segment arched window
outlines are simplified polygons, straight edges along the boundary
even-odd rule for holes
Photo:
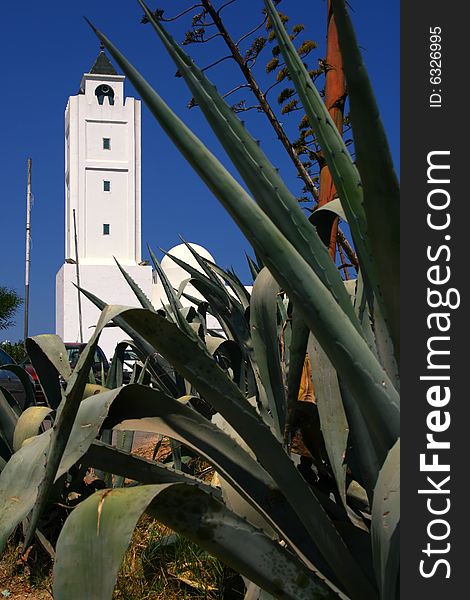
[[[114,105],[114,93],[113,89],[109,86],[105,84],[102,84],[97,87],[95,91],[95,95],[97,96],[98,102],[100,105],[104,105],[104,98],[107,97],[110,105]]]

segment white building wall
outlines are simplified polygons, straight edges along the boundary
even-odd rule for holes
[[[82,288],[93,293],[108,304],[119,304],[127,306],[139,306],[134,294],[117,267],[108,265],[82,265],[80,269],[80,283]],[[78,310],[78,295],[76,285],[76,265],[65,263],[56,275],[56,295],[58,300],[56,308],[56,333],[66,342],[80,342]],[[88,341],[93,333],[100,314],[99,309],[95,305],[82,295],[81,301],[82,307],[82,321],[84,341]],[[117,343],[129,337],[118,326],[103,329],[99,343],[108,359],[112,358]],[[127,266],[126,270],[150,299],[152,292],[152,275],[150,266]]]
[[[152,267],[139,264],[141,260],[141,122],[140,101],[124,97],[124,76],[87,73],[83,76],[80,93],[69,98],[65,113],[65,262],[56,276],[56,330],[65,342],[80,342],[78,302],[76,276],[75,253],[73,210],[76,217],[80,279],[81,287],[91,292],[108,304],[140,306],[114,261],[115,256],[150,299],[152,292]],[[83,342],[89,341],[99,317],[99,310],[82,295]],[[112,357],[116,344],[127,337],[118,327],[104,329],[100,339],[100,345],[108,358]],[[114,90],[114,104],[110,104],[107,97],[99,104],[95,91],[103,83]],[[103,138],[110,139],[110,149],[103,148]],[[105,190],[104,181],[109,182],[109,191]],[[103,225],[109,226],[109,233],[105,233]]]

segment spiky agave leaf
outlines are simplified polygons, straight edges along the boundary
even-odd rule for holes
[[[30,406],[19,417],[15,427],[13,439],[13,448],[14,452],[18,451],[26,440],[37,435],[42,424],[47,417],[53,412],[51,408],[42,406]]]
[[[309,74],[291,41],[271,0],[264,0],[267,11],[291,77],[321,148],[346,214],[364,275],[371,286],[378,302],[382,307],[384,303],[378,276],[378,268],[372,250],[368,233],[368,225],[363,204],[363,192],[361,179],[358,171],[337,128],[332,120],[324,103]]]
[[[118,315],[112,321],[123,330],[133,341],[142,356],[149,357],[148,367],[154,378],[162,389],[174,397],[178,396],[178,390],[173,379],[168,372],[168,364],[161,364],[160,357],[156,356],[152,347]],[[108,306],[105,302],[89,291],[79,288],[80,292],[98,308],[101,312]]]
[[[3,457],[6,461],[14,451],[14,432],[19,416],[13,407],[17,402],[9,400],[8,391],[0,386],[0,438],[3,443]]]
[[[346,465],[345,458],[349,431],[349,427],[342,401],[341,391],[338,382],[336,371],[321,347],[311,334],[308,344],[308,352],[312,365],[312,375],[321,428],[325,446],[341,499],[346,509]]]
[[[190,381],[199,392],[229,423],[242,436],[253,451],[260,463],[273,479],[303,522],[313,540],[324,540],[325,544],[319,550],[346,588],[355,588],[357,593],[375,594],[356,566],[353,566],[352,557],[342,544],[312,490],[307,487],[281,446],[236,386],[223,372],[207,353],[195,351],[194,343],[183,335],[175,326],[158,315],[141,310],[131,309],[122,314],[123,318],[168,359],[183,376]]]
[[[375,567],[375,571],[383,600],[394,600],[399,594],[400,531],[400,439],[390,451],[378,477],[372,510],[372,524],[371,529],[373,554]]]
[[[115,256],[114,259],[120,271],[131,288],[142,307],[151,310],[155,310],[152,304],[138,284],[134,280],[121,265]]]
[[[6,365],[0,365],[0,370],[10,371],[16,375],[19,379],[24,389],[26,396],[24,405],[22,409],[25,409],[36,404],[34,386],[31,379],[29,375],[20,365],[14,364],[8,364]]]
[[[46,458],[50,448],[53,431],[50,429],[35,437],[28,443],[22,446],[10,459],[0,475],[0,502],[2,509],[0,516],[0,551],[2,551],[9,536],[14,529],[30,512],[37,500],[39,487],[44,480],[46,469]],[[54,475],[55,480],[69,470],[81,457],[95,438],[99,431],[108,410],[109,404],[120,391],[116,390],[88,398],[81,402],[58,467]]]
[[[72,373],[69,362],[67,351],[62,340],[57,335],[45,334],[28,338],[25,343],[27,352],[34,366],[47,403],[54,411],[58,407],[62,400],[62,391],[59,379],[59,374],[67,383]]]
[[[139,0],[154,28],[161,39],[197,100],[207,120],[261,208],[267,214],[314,270],[323,282],[329,286],[336,299],[355,324],[355,319],[352,315],[351,306],[347,303],[338,273],[321,241],[309,224],[297,201],[287,188],[283,180],[259,146],[204,74],[179,47],[158,21],[154,20],[142,0]]]
[[[287,240],[220,163],[169,108],[136,70],[104,35],[97,31],[100,38],[139,92],[167,133],[186,158],[234,218],[279,283],[297,305],[305,321],[319,341],[337,370],[341,372],[364,411],[369,426],[381,432],[386,444],[391,447],[398,436],[399,424],[398,394],[383,369],[350,319],[340,307],[315,273]]]
[[[64,396],[64,402],[61,403],[56,422],[52,434],[46,457],[44,476],[39,485],[37,496],[25,536],[25,547],[27,548],[31,542],[40,517],[46,503],[52,485],[54,481],[70,436],[83,396],[101,331],[111,319],[122,311],[122,307],[111,306],[106,308],[100,317],[92,337],[80,355],[78,362],[68,381]],[[56,352],[51,351],[51,363],[57,359]]]
[[[81,503],[73,512],[62,529],[58,542],[58,556],[54,569],[54,596],[58,599],[77,600],[85,596],[91,600],[104,600],[111,599],[120,564],[138,520],[143,512],[148,512],[170,527],[196,542],[211,553],[224,557],[225,562],[269,591],[291,600],[306,600],[313,597],[328,599],[345,597],[341,592],[307,570],[284,549],[247,522],[228,510],[220,501],[193,485],[179,483],[100,491]],[[85,580],[82,575],[84,571],[88,573]],[[250,552],[245,552],[248,544]]]
[[[286,420],[286,401],[279,349],[277,308],[277,296],[280,290],[279,286],[267,268],[263,268],[254,283],[251,299],[250,312],[250,323],[252,342],[260,373],[270,403],[269,407],[279,438],[282,439]]]
[[[377,265],[378,276],[385,306],[384,314],[392,337],[398,362],[399,356],[400,324],[399,320],[400,290],[400,257],[399,252],[400,230],[400,198],[399,185],[386,136],[370,81],[362,59],[361,53],[344,0],[332,0],[332,3],[347,83],[355,145],[356,159],[364,191],[364,206],[367,218],[369,239]]]

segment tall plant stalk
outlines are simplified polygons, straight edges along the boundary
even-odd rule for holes
[[[325,104],[331,117],[339,132],[343,134],[343,119],[346,91],[341,52],[339,47],[338,34],[330,0],[327,2],[327,43],[325,85]],[[318,205],[322,206],[334,199],[336,192],[330,170],[324,161],[320,169],[320,192]],[[329,254],[335,261],[338,230],[338,218],[336,217],[332,223],[329,242]]]
[[[267,100],[265,95],[258,84],[237,45],[228,31],[220,15],[220,11],[215,8],[210,0],[201,0],[201,6],[207,11],[229,50],[232,57],[239,67],[247,83],[257,100],[261,109],[264,113],[279,139],[308,191],[316,202],[321,202],[322,192],[318,190],[306,168],[302,162]],[[336,235],[333,244],[336,248],[336,241],[341,245],[351,264],[358,268],[358,262],[356,254],[342,230],[336,225],[335,229]],[[334,34],[335,54],[339,54],[337,34]],[[330,2],[328,2],[328,13],[330,16]],[[332,64],[337,63],[332,55]],[[335,87],[332,87],[332,96],[335,92]]]

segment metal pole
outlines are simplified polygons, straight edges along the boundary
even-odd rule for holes
[[[76,276],[78,288],[80,288],[80,276],[79,267],[78,246],[78,242],[76,220],[76,216],[75,209],[73,209],[73,220],[74,230],[75,252]],[[78,305],[79,325],[80,343],[83,343],[83,332],[82,321],[81,298],[81,293],[79,289],[77,290],[78,296]]]
[[[32,163],[32,159],[28,157],[27,187],[26,204],[26,251],[25,274],[25,293],[24,316],[24,341],[26,341],[28,334],[29,308],[29,282],[30,260],[30,250],[31,228],[30,222],[31,204],[31,183]]]

